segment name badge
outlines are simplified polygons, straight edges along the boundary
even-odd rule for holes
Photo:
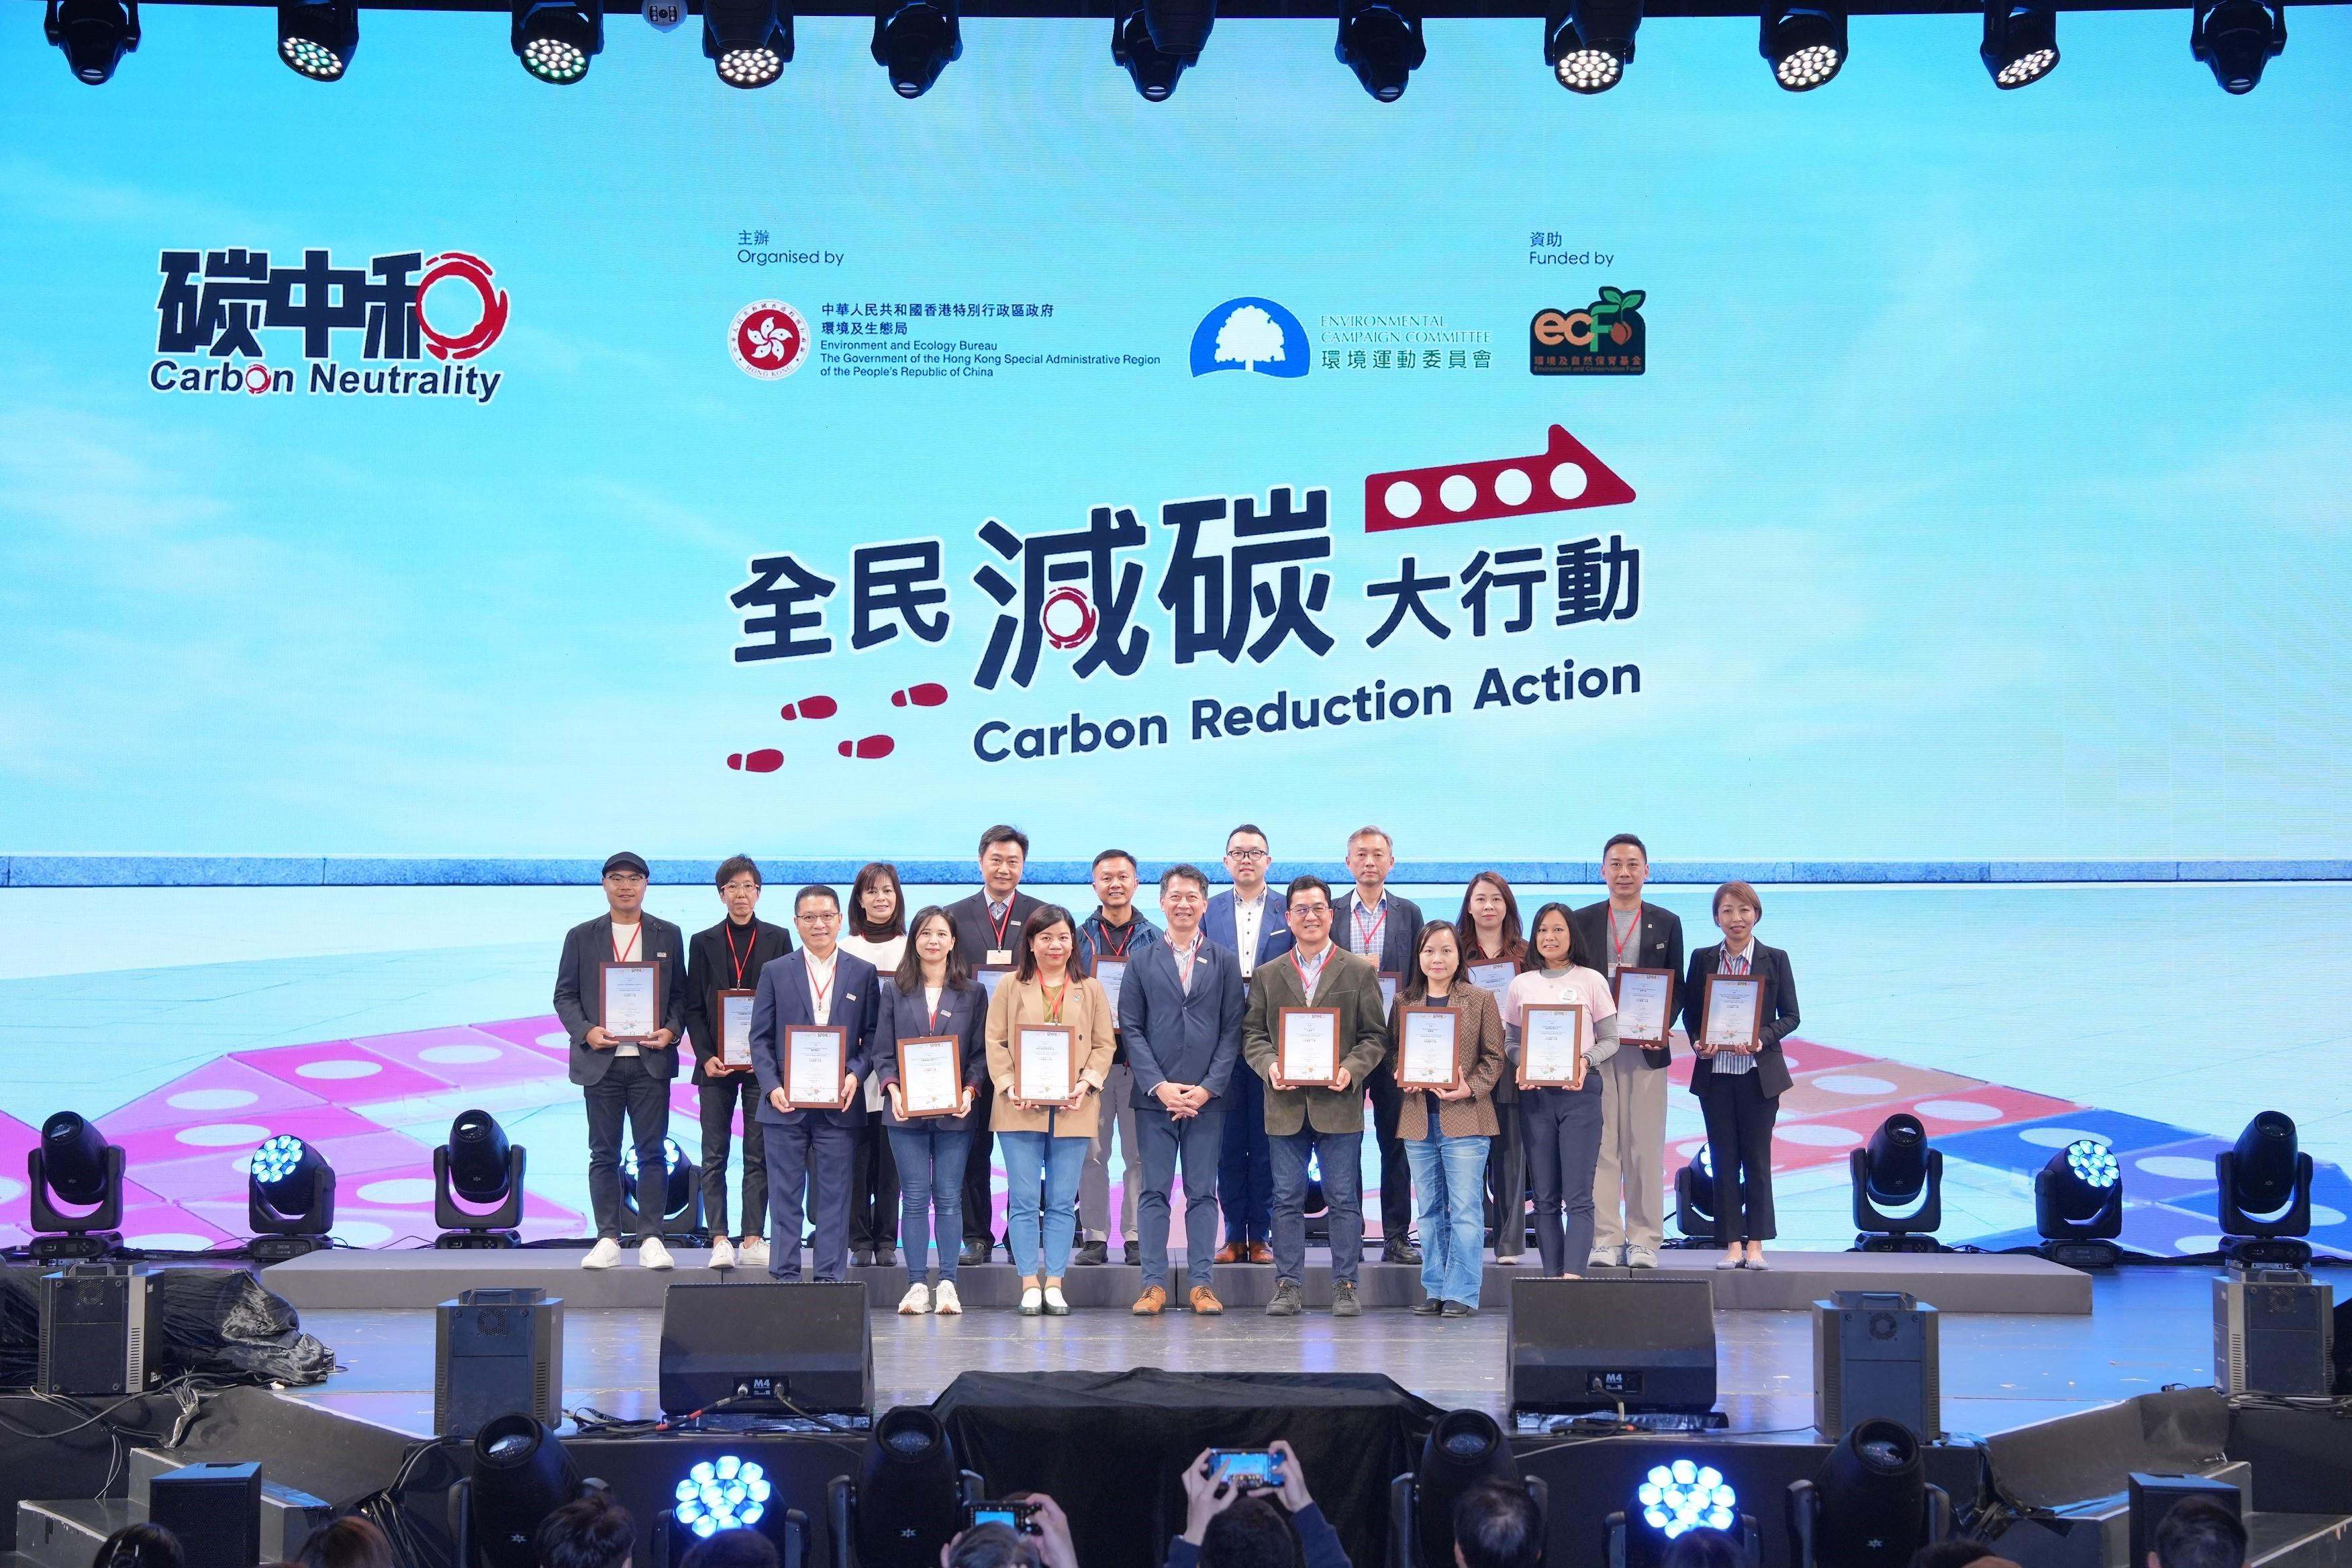
[[[993,967],[1013,967],[1015,962],[1013,951],[1009,949],[999,948],[988,950],[984,962],[986,965]]]

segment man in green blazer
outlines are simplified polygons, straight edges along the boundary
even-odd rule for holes
[[[1295,940],[1291,952],[1258,964],[1252,976],[1242,1032],[1246,1063],[1267,1083],[1264,1112],[1270,1147],[1273,1184],[1273,1245],[1277,1279],[1268,1315],[1293,1317],[1304,1310],[1305,1200],[1310,1154],[1315,1162],[1328,1206],[1335,1316],[1357,1316],[1361,1310],[1357,1289],[1363,1236],[1360,1171],[1365,1079],[1389,1051],[1388,1029],[1374,964],[1331,942],[1334,901],[1328,884],[1314,876],[1301,876],[1289,884],[1286,921]],[[1306,1006],[1337,1010],[1336,1048],[1340,1054],[1337,1087],[1292,1087],[1279,1075],[1280,1010]]]

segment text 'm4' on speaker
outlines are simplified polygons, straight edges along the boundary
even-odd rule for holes
[[[1511,1412],[1548,1415],[1599,1410],[1704,1414],[1713,1409],[1717,1395],[1717,1353],[1710,1279],[1644,1272],[1622,1278],[1568,1279],[1523,1279],[1513,1281],[1509,1298],[1507,1398]]]
[[[722,1409],[730,1414],[869,1414],[874,1397],[872,1346],[866,1287],[861,1283],[743,1283],[674,1284],[666,1290],[660,1352],[660,1403],[672,1417]]]

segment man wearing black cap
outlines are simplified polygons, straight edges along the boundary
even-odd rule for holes
[[[566,936],[554,991],[554,1007],[570,1036],[570,1079],[584,1089],[590,1141],[589,1185],[598,1239],[583,1262],[585,1268],[611,1268],[621,1257],[620,1151],[623,1117],[627,1116],[645,1194],[667,1192],[666,1142],[669,1086],[677,1072],[676,1046],[684,1031],[687,1013],[686,945],[679,927],[642,912],[649,872],[646,861],[632,852],[609,857],[602,870],[608,912],[572,928]],[[603,1027],[605,964],[654,963],[658,1026],[642,1040],[616,1040]],[[640,1266],[665,1270],[674,1263],[660,1237],[662,1203],[657,1198],[639,1208]]]

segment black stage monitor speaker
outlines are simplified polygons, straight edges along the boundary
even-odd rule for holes
[[[866,1413],[874,1405],[873,1356],[866,1287],[861,1283],[672,1284],[666,1292],[660,1354],[660,1403],[665,1413],[676,1416],[721,1406],[736,1414]]]
[[[1552,1414],[1615,1409],[1703,1413],[1713,1410],[1717,1395],[1717,1353],[1710,1279],[1646,1272],[1625,1277],[1575,1279],[1519,1279],[1511,1285],[1508,1321],[1507,1403],[1511,1411]]]
[[[149,1521],[168,1529],[182,1544],[187,1568],[254,1568],[260,1560],[262,1478],[258,1463],[196,1463],[157,1475],[151,1483]]]
[[[120,1264],[79,1264],[43,1276],[40,1284],[37,1389],[44,1394],[74,1396],[138,1394],[161,1384],[163,1350],[160,1273]]]
[[[2226,1395],[2324,1396],[2330,1392],[2334,1321],[2332,1285],[2315,1284],[2297,1270],[2257,1270],[2242,1273],[2235,1270],[2212,1281],[2215,1374]]]
[[[551,1428],[562,1425],[562,1300],[548,1298],[540,1288],[470,1289],[437,1307],[435,1429],[437,1436],[471,1438],[490,1420],[507,1414],[529,1415]]]
[[[1896,1421],[1925,1441],[1941,1436],[1938,1311],[1905,1292],[1836,1291],[1832,1300],[1813,1302],[1814,1426],[1833,1442],[1862,1421],[1877,1418]]]
[[[2132,1472],[2127,1477],[2128,1524],[2128,1553],[2126,1568],[2144,1568],[2154,1547],[2157,1528],[2172,1507],[2189,1496],[2206,1497],[2242,1518],[2243,1499],[2237,1484],[2201,1475],[2164,1475]]]

